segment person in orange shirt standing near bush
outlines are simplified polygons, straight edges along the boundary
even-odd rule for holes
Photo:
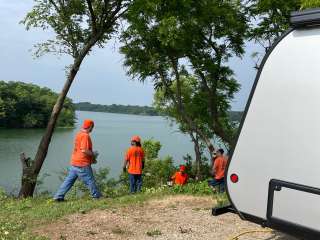
[[[214,187],[221,185],[223,186],[221,189],[224,189],[224,186],[225,183],[224,178],[227,161],[226,157],[224,155],[224,151],[223,149],[219,149],[216,154],[216,158],[214,160],[212,171],[213,179],[208,181],[209,186],[215,191]]]
[[[180,167],[179,171],[176,172],[171,178],[173,182],[173,184],[177,185],[181,185],[181,186],[186,184],[188,180],[188,175],[189,174],[185,173],[186,167],[184,165],[180,165]]]
[[[131,146],[127,151],[124,162],[123,169],[124,173],[127,169],[129,175],[130,189],[130,193],[133,193],[140,192],[142,187],[142,173],[144,166],[144,152],[141,146],[141,140],[139,136],[133,136],[131,140]]]
[[[88,119],[84,120],[82,128],[76,136],[75,141],[74,148],[71,159],[71,166],[68,172],[67,176],[55,195],[54,198],[55,201],[64,201],[65,194],[69,191],[74,184],[78,177],[87,186],[91,193],[92,197],[96,199],[102,196],[96,185],[91,165],[96,162],[97,152],[93,152],[92,143],[91,139],[89,134],[91,133],[94,127],[94,122]]]

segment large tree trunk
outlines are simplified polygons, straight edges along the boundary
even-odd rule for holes
[[[21,188],[19,193],[19,197],[32,197],[36,186],[37,178],[42,167],[44,161],[47,155],[48,150],[55,127],[60,113],[63,107],[64,101],[72,84],[75,77],[79,70],[81,64],[83,60],[97,40],[93,38],[83,49],[79,55],[74,61],[73,65],[71,67],[67,76],[67,79],[61,92],[53,108],[47,127],[38,147],[38,149],[32,165],[29,168],[28,173],[24,174],[29,177],[24,179],[22,176],[22,181]]]
[[[22,165],[22,169],[21,188],[19,193],[19,197],[28,197],[27,193],[31,191],[35,188],[36,182],[36,177],[33,173],[33,167],[31,159],[26,157],[25,153],[21,153],[20,156],[20,160]]]
[[[191,133],[190,132],[190,136],[194,144],[195,157],[196,171],[196,180],[200,180],[202,178],[201,173],[201,153],[200,148],[199,139],[196,135],[196,137]]]

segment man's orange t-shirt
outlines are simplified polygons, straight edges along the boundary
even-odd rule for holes
[[[185,185],[187,183],[188,179],[188,175],[187,173],[183,173],[179,171],[177,172],[173,175],[172,179],[174,182],[174,184],[181,185]]]
[[[76,135],[75,139],[74,148],[71,159],[71,164],[72,166],[81,167],[85,167],[91,164],[93,159],[92,156],[88,156],[88,155],[82,152],[82,150],[88,150],[92,151],[92,142],[89,133],[82,131],[81,131]]]
[[[142,174],[142,168],[144,157],[144,152],[142,148],[140,147],[135,146],[131,146],[128,150],[125,159],[129,162],[128,173],[131,174]]]
[[[217,180],[221,180],[220,179],[224,178],[225,170],[227,163],[227,161],[225,157],[221,156],[217,157],[214,161],[214,165],[213,167],[214,169],[215,177],[213,177]]]

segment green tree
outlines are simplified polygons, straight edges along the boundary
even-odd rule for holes
[[[290,15],[292,11],[296,11],[300,9],[301,0],[252,0],[248,2],[247,10],[251,24],[249,34],[249,39],[254,41],[264,48],[265,52],[266,53],[276,40],[289,28],[290,24]],[[256,59],[256,63],[255,68],[259,69],[261,54],[255,52],[252,56]]]
[[[40,56],[46,53],[66,54],[72,57],[73,61],[71,65],[67,68],[66,81],[62,90],[54,106],[45,132],[41,140],[33,162],[30,166],[24,163],[24,167],[28,166],[24,173],[25,174],[22,178],[22,184],[19,195],[21,197],[25,197],[32,196],[35,188],[37,178],[47,154],[52,135],[64,102],[68,92],[78,72],[83,60],[92,50],[93,46],[103,47],[115,32],[119,24],[119,20],[125,12],[130,1],[126,0],[70,0],[66,1],[56,0],[34,0],[35,4],[23,21],[27,29],[34,28],[40,28],[44,30],[50,29],[55,33],[55,37],[43,43],[38,44],[35,53],[36,56]]]
[[[144,173],[143,185],[147,188],[154,187],[158,187],[163,185],[167,183],[173,173],[175,169],[172,158],[168,156],[162,159],[159,158],[158,155],[161,148],[162,147],[160,142],[156,140],[152,139],[148,139],[142,142],[142,146],[144,150],[145,154],[145,167],[143,171]]]
[[[315,8],[320,7],[320,0],[301,0],[301,7],[302,9]]]
[[[153,139],[148,139],[144,141],[143,140],[142,148],[144,149],[145,155],[145,159],[152,160],[157,158],[160,150],[162,146],[160,142]]]
[[[254,0],[250,2],[248,9],[252,21],[251,26],[250,37],[264,47],[266,51],[268,50],[275,41],[277,39],[289,28],[290,24],[290,15],[292,11],[296,11],[300,9],[300,0]]]
[[[33,84],[28,84],[21,82],[8,82],[0,81],[0,127],[11,128],[44,128],[48,122],[52,108],[59,95],[46,88],[41,88]],[[75,110],[71,99],[66,98],[63,108],[59,117],[57,126],[62,127],[73,127],[75,120]]]
[[[231,144],[234,138],[234,130],[231,125],[228,113],[230,102],[239,86],[233,77],[233,73],[226,63],[232,55],[240,56],[243,52],[244,36],[247,28],[245,15],[237,1],[220,1],[216,0],[204,1],[179,0],[175,1],[153,0],[147,1],[137,0],[129,9],[126,18],[129,25],[122,35],[123,46],[120,51],[126,56],[125,64],[128,74],[141,81],[152,79],[156,89],[161,88],[172,102],[178,114],[191,131],[197,134],[212,153],[214,149],[211,140],[187,111],[182,94],[183,75],[191,74],[196,76],[203,93],[207,98],[206,109],[209,115],[208,128],[227,143]],[[174,81],[176,85],[174,91],[170,88]]]
[[[199,83],[195,77],[187,76],[182,76],[181,93],[183,100],[185,110],[201,130],[205,133],[208,138],[213,138],[212,134],[213,134],[207,126],[210,125],[211,120],[207,110],[208,108],[208,101],[206,95],[200,90]],[[158,89],[154,95],[154,105],[157,111],[169,117],[169,119],[177,123],[180,131],[184,133],[189,135],[194,145],[195,159],[196,178],[201,179],[202,172],[201,169],[203,156],[203,143],[201,139],[197,133],[192,130],[188,124],[180,115],[171,99],[172,98],[167,97],[165,93],[162,89]],[[176,86],[176,81],[171,85],[171,89],[174,93]]]

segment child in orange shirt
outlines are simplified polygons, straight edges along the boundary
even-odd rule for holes
[[[177,185],[181,185],[181,186],[186,184],[188,180],[188,174],[186,173],[185,172],[186,167],[184,165],[180,165],[180,170],[175,173],[172,177],[173,183]]]
[[[144,152],[141,146],[141,140],[139,136],[133,136],[131,140],[131,146],[127,151],[124,162],[124,164],[123,168],[124,172],[127,170],[129,174],[130,189],[130,193],[140,192],[141,191],[142,183],[142,173],[144,166]]]

